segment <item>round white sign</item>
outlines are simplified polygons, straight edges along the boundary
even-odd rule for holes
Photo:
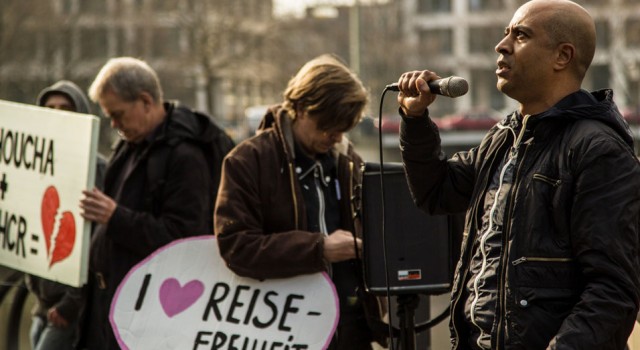
[[[241,277],[229,270],[220,255],[215,236],[199,236],[176,241],[160,249],[132,269],[119,286],[111,306],[110,321],[120,346],[126,349],[265,350],[326,349],[338,323],[339,307],[335,287],[326,273],[299,276],[286,279],[271,279],[262,281]]]

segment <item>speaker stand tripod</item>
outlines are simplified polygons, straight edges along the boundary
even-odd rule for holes
[[[415,311],[419,304],[419,294],[401,294],[397,296],[397,312],[396,312],[399,322],[399,328],[394,328],[393,333],[394,337],[398,338],[400,342],[398,350],[416,350],[416,333],[419,333],[432,327],[447,318],[449,314],[449,309],[448,307],[439,315],[434,318],[429,320],[424,323],[417,325],[415,323]]]
[[[398,329],[400,344],[399,350],[415,350],[416,344],[415,312],[419,303],[419,297],[415,294],[404,294],[397,296],[397,303],[398,305],[397,314],[399,322],[399,331]]]

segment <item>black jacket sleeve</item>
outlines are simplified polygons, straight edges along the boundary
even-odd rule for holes
[[[145,256],[176,239],[192,236],[208,234],[213,234],[213,230],[210,224],[212,215],[210,193],[211,180],[209,174],[207,162],[202,151],[198,146],[186,142],[175,146],[168,161],[161,203],[154,203],[160,207],[159,215],[154,215],[148,212],[138,211],[119,205],[108,224],[107,234],[115,243],[139,256]]]
[[[400,131],[400,145],[403,162],[410,190],[415,203],[422,209],[431,214],[456,213],[464,212],[468,206],[475,182],[475,150],[458,153],[448,161],[442,151],[440,137],[437,127],[427,115],[419,118],[403,116],[401,112],[402,119]]]

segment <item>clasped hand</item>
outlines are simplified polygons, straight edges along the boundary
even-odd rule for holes
[[[329,263],[338,262],[356,258],[356,253],[354,245],[354,237],[351,232],[339,229],[324,238],[324,257]],[[355,238],[355,244],[360,252],[362,248],[362,242],[360,238]]]

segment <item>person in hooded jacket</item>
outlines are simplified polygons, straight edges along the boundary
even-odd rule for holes
[[[633,328],[640,298],[638,225],[640,217],[640,167],[634,152],[632,135],[614,103],[611,89],[587,92],[580,86],[594,55],[596,34],[594,21],[584,8],[568,0],[531,0],[518,9],[495,49],[498,54],[496,75],[498,90],[519,102],[519,108],[492,128],[477,147],[447,159],[441,149],[438,129],[429,117],[428,107],[435,99],[427,83],[440,77],[430,70],[406,72],[400,76],[398,101],[402,118],[400,144],[409,185],[416,204],[429,213],[467,212],[460,259],[457,265],[451,297],[450,325],[453,349],[537,349],[623,350]]]
[[[92,107],[85,93],[73,82],[66,80],[61,80],[42,90],[37,97],[36,105],[61,110],[71,111],[86,114],[92,114]],[[103,155],[98,153],[96,157],[96,163],[95,186],[100,189],[103,187],[107,161]]]
[[[39,277],[27,274],[24,279],[28,290],[34,295],[36,300],[32,313],[33,314],[30,332],[31,347],[35,350],[73,349],[78,340],[79,332],[78,323],[86,302],[86,290],[65,285]],[[38,96],[36,102],[38,106],[87,114],[91,114],[91,107],[88,99],[81,89],[73,82],[65,80],[61,80],[41,91]],[[95,187],[101,189],[103,185],[106,161],[102,155],[97,154]]]
[[[165,102],[160,82],[155,71],[144,61],[129,57],[111,58],[98,73],[89,90],[89,97],[98,103],[121,138],[107,167],[104,190],[86,190],[80,204],[82,217],[98,224],[91,241],[89,283],[91,291],[84,346],[89,349],[120,349],[109,322],[109,308],[117,287],[130,269],[159,248],[175,240],[189,236],[213,234],[212,215],[222,159],[233,145],[231,139],[207,115],[194,111],[175,102]]]
[[[329,349],[354,350],[371,349],[373,340],[384,343],[386,334],[373,333],[369,325],[372,320],[380,321],[383,311],[376,298],[364,292],[362,274],[356,258],[361,245],[361,226],[356,214],[355,192],[361,182],[360,171],[363,162],[344,135],[358,123],[368,101],[368,93],[358,78],[336,56],[322,55],[306,63],[290,81],[284,93],[284,103],[268,108],[256,136],[243,141],[225,158],[221,183],[214,214],[215,230],[221,254],[230,269],[239,275],[259,279],[282,278],[327,271],[335,285],[339,299],[340,321]]]

